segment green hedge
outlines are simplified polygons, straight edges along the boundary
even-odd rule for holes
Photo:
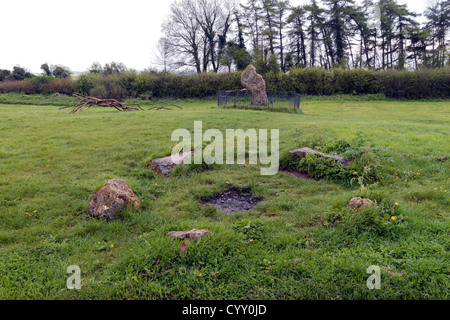
[[[450,98],[450,67],[436,69],[428,69],[413,71],[399,71],[395,70],[377,71],[362,69],[352,69],[348,70],[338,69],[327,70],[320,68],[291,69],[289,74],[269,74],[265,77],[268,90],[293,91],[309,95],[318,95],[351,94],[355,95],[366,94],[383,94],[387,97],[401,99],[446,98]]]
[[[156,98],[201,98],[215,96],[219,90],[233,90],[242,88],[240,81],[241,72],[225,73],[213,73],[186,75],[150,72],[129,72],[118,75],[84,74],[75,79],[58,79],[44,76],[40,76],[22,81],[8,81],[0,82],[0,92],[20,92],[28,94],[39,93],[55,93],[70,94],[77,92],[103,98],[113,98],[120,99],[141,97],[145,99]],[[399,71],[395,70],[377,71],[362,69],[352,69],[346,70],[338,68],[330,70],[319,68],[293,68],[287,73],[268,73],[264,75],[267,90],[296,92],[308,95],[323,95],[346,94],[356,95],[369,94],[383,94],[387,97],[401,99],[450,98],[450,67],[436,69],[428,69],[412,71]]]

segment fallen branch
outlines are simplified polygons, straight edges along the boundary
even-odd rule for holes
[[[87,96],[75,93],[72,95],[79,99],[79,100],[72,109],[71,113],[75,113],[86,107],[88,108],[95,107],[112,107],[120,111],[126,111],[143,110],[138,104],[134,104],[138,107],[130,107],[125,105],[119,101],[115,99],[102,99],[94,97]],[[69,108],[67,107],[63,107],[59,109]]]
[[[138,107],[133,107],[127,106],[115,99],[102,99],[74,93],[73,95],[80,100],[73,106],[67,106],[58,109],[63,109],[72,107],[74,109],[69,113],[75,113],[86,107],[88,108],[97,107],[110,107],[114,108],[119,111],[135,111],[139,110],[146,111],[136,103],[132,103],[131,105],[135,105]],[[148,109],[149,110],[159,110],[163,109],[172,110],[174,109],[168,107],[176,107],[182,109],[181,107],[174,105],[164,105],[162,106],[155,106]]]
[[[164,105],[162,106],[155,106],[148,109],[146,110],[162,110],[160,109],[174,110],[171,108],[167,108],[170,107],[176,107],[180,109],[182,109],[182,108],[176,105]]]

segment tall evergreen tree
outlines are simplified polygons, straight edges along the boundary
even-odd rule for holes
[[[251,38],[252,50],[260,50],[261,45],[260,41],[261,27],[261,12],[262,8],[259,5],[259,0],[247,0],[246,4],[240,4],[241,12],[241,16],[243,21],[242,25],[244,30],[245,30],[244,34],[245,34]]]
[[[278,44],[280,67],[283,72],[286,72],[286,68],[285,61],[286,60],[285,53],[285,33],[284,35],[286,24],[287,26],[286,16],[290,7],[288,0],[276,0],[276,14],[277,22],[276,26],[278,30],[277,34],[278,36]]]
[[[333,41],[334,45],[334,49],[332,52],[329,48],[329,53],[331,56],[331,61],[339,65],[345,65],[347,61],[346,49],[351,48],[346,40],[349,31],[346,25],[348,21],[349,15],[352,10],[352,7],[354,3],[353,0],[324,0],[324,3],[328,6],[329,18],[327,25],[329,30],[328,41]],[[335,53],[335,56],[332,54]]]
[[[275,55],[275,48],[277,40],[276,41],[277,35],[277,26],[278,22],[276,18],[278,13],[276,4],[276,0],[261,0],[262,15],[263,29],[263,33],[262,33],[265,37],[269,53],[272,55]]]
[[[431,67],[439,67],[445,65],[445,59],[448,59],[446,37],[450,27],[450,0],[439,0],[430,3],[426,9],[424,14],[427,19],[425,27],[429,29],[430,35],[432,62]]]
[[[310,63],[310,67],[316,66],[317,56],[318,50],[320,50],[319,38],[320,30],[322,30],[324,22],[322,17],[323,9],[320,8],[316,0],[311,0],[310,4],[305,6],[305,9],[309,18],[309,25],[307,29],[307,32],[310,43],[309,50]],[[322,59],[319,60],[322,61]]]
[[[305,8],[301,6],[296,6],[298,7],[293,7],[287,21],[290,27],[289,36],[293,39],[292,43],[292,47],[291,51],[293,52],[292,56],[295,57],[294,61],[294,65],[298,67],[301,66],[305,68],[307,64],[306,47],[306,41],[305,28],[306,12]]]

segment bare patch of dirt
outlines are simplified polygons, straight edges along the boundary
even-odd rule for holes
[[[255,197],[250,193],[239,190],[234,188],[215,195],[209,198],[202,201],[202,205],[210,204],[216,206],[220,210],[226,213],[230,213],[240,211],[246,211],[251,209],[258,203],[265,199],[259,197]]]

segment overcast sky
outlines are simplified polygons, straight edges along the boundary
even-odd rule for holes
[[[122,62],[128,67],[139,71],[152,66],[154,48],[161,34],[161,24],[168,14],[171,0],[13,0],[0,0],[0,37],[1,41],[0,50],[0,69],[11,69],[16,65],[27,68],[34,73],[41,73],[40,65],[46,62],[50,64],[61,64],[68,67],[73,71],[86,71],[95,60],[102,64],[113,61]],[[398,0],[399,3],[407,4],[409,9],[417,13],[422,13],[428,0]],[[289,0],[292,5],[303,4],[309,0]]]

